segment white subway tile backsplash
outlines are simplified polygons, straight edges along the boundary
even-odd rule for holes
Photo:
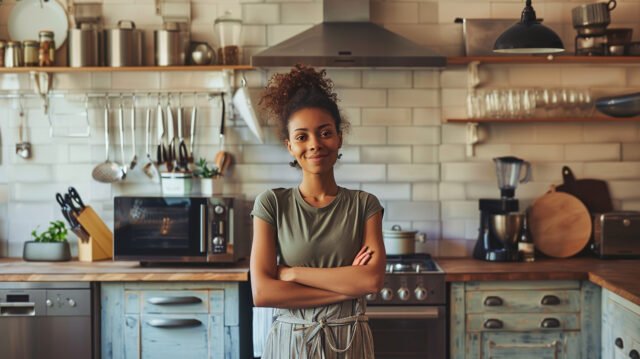
[[[424,145],[434,145],[440,143],[440,132],[438,127],[409,127],[400,126],[396,127],[388,127],[388,138],[389,144],[395,144],[399,145],[403,144]]]
[[[387,105],[387,94],[385,90],[373,89],[337,89],[338,98],[341,100],[339,105],[347,107],[382,107]]]
[[[547,181],[555,183],[562,183],[562,166],[569,166],[576,178],[584,177],[584,168],[585,164],[577,162],[565,162],[561,163],[532,163],[532,181]]]
[[[439,161],[444,163],[445,162],[460,162],[464,161],[466,157],[465,153],[466,149],[464,145],[442,144],[439,148]],[[476,150],[477,152],[477,145]]]
[[[417,70],[413,72],[413,88],[427,88],[438,89],[440,85],[440,72],[433,70],[422,71],[424,70]]]
[[[583,133],[583,125],[579,124],[565,124],[560,123],[556,124],[535,125],[535,141],[538,143],[553,143],[557,144],[568,143],[577,143],[582,142],[586,139]],[[530,132],[528,137],[531,137]]]
[[[161,85],[159,73],[147,72],[113,72],[111,76],[111,90],[126,90],[155,89],[159,89]]]
[[[414,2],[375,2],[371,2],[371,21],[378,23],[418,23],[418,4]]]
[[[464,183],[452,183],[440,182],[438,189],[438,195],[440,200],[461,200],[466,199],[466,192]]]
[[[583,164],[584,172],[584,177],[615,180],[631,180],[640,177],[640,162],[588,162]]]
[[[364,163],[411,163],[411,146],[362,146],[360,151],[361,155],[361,161]]]
[[[441,102],[443,107],[455,107],[466,108],[467,98],[467,89],[448,89],[444,88],[446,89],[442,89],[442,100]]]
[[[244,146],[242,152],[242,163],[250,164],[253,163],[257,164],[264,163],[281,163],[279,164],[287,163],[293,159],[285,147],[281,145],[252,145],[250,146]]]
[[[281,9],[281,22],[284,24],[301,24],[318,23],[322,21],[322,4],[317,2],[311,2],[309,3],[292,3],[282,4]]]
[[[280,4],[243,4],[243,23],[250,24],[280,24]]]
[[[468,70],[465,68],[447,68],[440,73],[440,83],[442,88],[460,88],[467,89],[469,84],[468,74]]]
[[[362,87],[367,88],[412,88],[412,75],[411,71],[387,70],[377,70],[373,71],[363,71]]]
[[[405,200],[411,200],[411,188],[410,184],[406,183],[402,184],[402,183],[393,184],[395,183],[364,183],[361,189],[367,192],[371,193],[375,195],[382,201]]]
[[[437,201],[417,201],[413,202],[405,201],[389,201],[385,214],[387,220],[407,220],[420,221],[439,220],[440,216],[439,205]]]
[[[617,161],[625,159],[621,150],[621,145],[617,143],[611,143],[609,144],[577,144],[565,145],[565,159],[571,161],[583,161],[587,162],[596,161]],[[640,159],[639,155],[638,159]]]
[[[617,198],[627,200],[636,200],[640,199],[640,181],[636,180],[622,181],[608,181],[609,190],[613,198]],[[606,179],[606,177],[599,176],[598,178]]]
[[[438,23],[438,2],[422,2],[417,5],[419,6],[418,11],[418,19],[419,23]]]
[[[311,27],[311,25],[268,25],[267,30],[267,45],[272,46],[277,44],[293,36],[303,32]]]
[[[437,181],[439,178],[439,168],[437,164],[390,164],[388,167],[388,180],[394,182],[410,181],[414,182],[423,181]]]
[[[354,182],[384,182],[386,179],[385,165],[379,164],[339,164],[335,169],[336,180],[340,183],[349,181]]]
[[[553,145],[547,144],[543,145],[527,144],[522,145],[516,144],[511,145],[511,150],[513,155],[530,161],[545,162],[549,162],[564,161],[564,149],[562,145]]]
[[[430,145],[428,146],[412,146],[413,153],[412,160],[413,163],[437,163],[439,155],[439,147],[436,145]]]
[[[640,144],[636,143],[623,143],[622,146],[622,160],[625,161],[635,161],[640,160]]]
[[[350,129],[350,133],[344,137],[344,143],[351,145],[383,145],[387,143],[387,129],[384,127],[357,127],[355,126]]]
[[[362,71],[355,70],[331,69],[327,69],[327,77],[333,81],[335,87],[340,88],[358,88],[362,87]],[[342,100],[341,96],[337,97]],[[341,100],[341,106],[343,103]]]
[[[412,188],[412,195],[411,199],[414,201],[435,201],[439,200],[438,184],[435,182],[431,182],[427,183],[413,183]]]
[[[388,89],[388,107],[435,107],[439,106],[440,97],[438,90],[428,89]]]
[[[233,167],[233,175],[231,180],[241,180],[249,182],[267,182],[280,181],[295,182],[301,180],[301,173],[299,169],[291,168],[287,163],[278,165],[274,164],[235,164]]]
[[[436,126],[440,125],[442,121],[441,116],[441,112],[439,108],[413,108],[413,124],[419,126],[423,125],[428,126]]]
[[[633,123],[617,123],[614,127],[607,123],[588,123],[584,125],[584,140],[589,143],[610,142],[635,142],[638,138],[638,133],[637,124]]]
[[[362,124],[366,126],[388,126],[407,125],[411,125],[412,119],[412,111],[408,108],[364,108],[362,111]]]
[[[478,214],[478,201],[457,201],[441,200],[441,218],[444,220],[455,219],[459,219],[476,218]]]
[[[491,163],[441,163],[442,176],[441,180],[447,182],[449,181],[454,182],[465,182],[486,181],[495,180],[495,166]]]
[[[562,85],[566,87],[587,87],[591,88],[598,87],[607,87],[624,86],[626,83],[626,69],[623,67],[596,67],[573,66],[569,67],[562,67],[561,71]],[[583,76],[588,72],[589,76]]]
[[[438,1],[438,18],[440,23],[451,23],[456,17],[467,18],[491,18],[491,7],[489,1],[470,1],[451,0],[447,1]]]

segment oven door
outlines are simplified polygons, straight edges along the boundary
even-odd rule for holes
[[[115,197],[115,207],[114,256],[119,259],[147,260],[151,261],[155,260],[189,258],[200,257],[204,260],[206,256],[207,217],[208,203],[206,198],[172,197]]]
[[[367,313],[374,340],[375,359],[444,359],[446,351],[446,311],[445,306],[367,306]]]

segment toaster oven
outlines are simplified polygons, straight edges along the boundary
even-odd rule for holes
[[[594,221],[594,240],[592,248],[597,255],[602,258],[623,257],[640,257],[640,212],[635,212],[628,211],[624,212],[611,212],[596,215]]]
[[[249,230],[251,225],[247,202],[238,197],[152,197],[118,196],[114,198],[114,260],[135,260],[143,263],[164,262],[183,262],[228,263],[234,262],[249,255],[251,243]]]

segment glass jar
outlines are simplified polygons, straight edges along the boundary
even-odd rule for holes
[[[44,30],[39,32],[39,66],[53,66],[55,59],[55,50],[54,33],[51,31]]]
[[[214,23],[214,28],[218,41],[218,61],[220,65],[238,65],[240,62],[240,39],[242,27],[242,21],[232,17],[230,12],[226,12],[223,16],[216,19]]]
[[[39,62],[39,46],[40,46],[38,41],[30,40],[24,40],[23,43],[23,54],[24,66],[38,66]]]
[[[6,42],[4,40],[0,40],[0,67],[4,67],[5,65],[4,61],[5,53]]]
[[[23,65],[22,56],[22,47],[20,42],[16,41],[7,41],[5,49],[5,55],[4,59],[5,67],[11,68],[16,67],[20,67]]]

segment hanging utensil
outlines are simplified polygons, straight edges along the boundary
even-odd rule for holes
[[[145,116],[145,149],[147,161],[143,167],[143,171],[150,179],[157,180],[158,178],[158,171],[151,157],[150,148],[151,124],[151,105],[147,104]],[[161,141],[159,141],[159,146],[161,145]],[[159,148],[159,153],[161,150]]]
[[[121,166],[122,175],[122,179],[126,179],[127,168],[124,151],[124,113],[123,98],[121,94],[118,112],[118,125],[119,129],[120,147],[122,165]]]
[[[132,99],[131,118],[131,127],[132,149],[132,157],[131,161],[129,165],[129,169],[133,170],[137,163],[136,144],[136,110],[135,106],[136,102],[135,94]]]
[[[249,128],[261,144],[263,143],[263,136],[262,129],[252,103],[247,85],[246,78],[242,74],[241,85],[236,91],[232,99],[233,104]]]
[[[118,181],[123,178],[123,173],[121,167],[117,163],[113,162],[109,159],[109,109],[108,96],[105,100],[104,116],[105,144],[105,161],[97,165],[92,172],[92,176],[96,181],[104,183],[110,183]]]
[[[178,150],[178,167],[182,170],[187,171],[187,162],[188,154],[186,145],[184,140],[183,131],[183,111],[181,101],[181,95],[179,99],[177,111],[178,141],[179,139]]]
[[[194,93],[194,104],[191,112],[190,127],[189,147],[189,151],[188,162],[193,164],[194,160],[194,151],[195,135],[197,115],[197,95],[198,94]]]
[[[226,112],[226,108],[225,104],[224,93],[220,93],[221,105],[221,120],[219,138],[220,143],[219,150],[215,157],[215,162],[218,169],[220,175],[224,175],[224,173],[228,167],[231,161],[230,154],[224,150],[224,133]]]
[[[18,99],[19,105],[19,127],[18,131],[19,141],[16,145],[16,154],[21,157],[28,160],[31,156],[31,144],[23,139],[27,136],[24,135],[26,123],[25,122],[25,116],[23,104],[23,99],[21,94]]]
[[[157,150],[157,166],[159,167],[167,161],[167,153],[164,140],[164,133],[165,131],[163,111],[160,101],[160,96],[158,96],[158,100],[156,112],[156,121],[157,121],[156,125],[158,145]]]
[[[170,94],[168,97],[168,101],[166,110],[167,114],[167,133],[169,142],[167,155],[166,162],[167,170],[171,172],[176,167],[175,158],[175,141],[173,112],[172,111],[170,101]]]

